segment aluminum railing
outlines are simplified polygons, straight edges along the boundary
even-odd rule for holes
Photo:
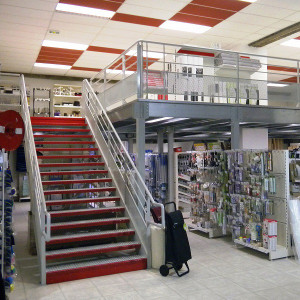
[[[138,171],[129,154],[109,118],[103,106],[101,101],[98,97],[88,81],[84,79],[83,86],[83,102],[82,104],[86,119],[93,131],[96,141],[101,145],[105,144],[107,151],[101,146],[102,153],[110,169],[110,171],[115,180],[120,193],[124,197],[129,209],[134,204],[137,209],[134,215],[135,222],[139,219],[143,220],[143,224],[147,227],[151,224],[164,228],[165,228],[165,217],[163,204],[157,203],[155,202],[144,181]],[[151,221],[150,212],[151,206],[155,206],[160,207],[161,211],[162,221],[160,225]]]
[[[26,91],[24,76],[21,74],[20,79],[21,107],[21,112],[25,127],[25,137],[24,135],[25,144],[24,148],[25,152],[27,170],[29,177],[29,182],[31,202],[31,207],[34,219],[36,244],[40,267],[41,279],[42,284],[46,284],[46,269],[45,246],[45,242],[50,240],[51,234],[51,220],[50,215],[47,211],[41,179],[37,157],[36,150],[28,105]]]
[[[105,108],[109,110],[133,100],[140,99],[147,99],[202,102],[254,105],[261,105],[291,107],[300,107],[300,84],[299,60],[267,56],[254,53],[244,53],[186,45],[180,45],[143,41],[138,41],[102,70],[91,79],[92,87],[99,92],[99,97]]]

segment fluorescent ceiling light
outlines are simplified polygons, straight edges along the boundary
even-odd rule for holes
[[[42,46],[52,47],[57,48],[69,49],[74,50],[86,50],[88,47],[88,45],[74,43],[62,42],[55,41],[49,40],[44,40],[42,44]]]
[[[272,87],[283,87],[288,86],[288,84],[284,84],[274,83],[268,83],[267,86]]]
[[[281,45],[286,46],[295,47],[300,48],[300,40],[295,39],[291,39],[291,40],[286,41],[282,43],[281,44]]]
[[[122,70],[118,70],[114,69],[115,70],[110,69],[106,69],[106,72],[109,73],[114,74],[118,74],[122,75],[123,71]],[[134,73],[134,71],[125,71],[126,76],[127,75],[130,75]]]
[[[206,26],[188,23],[183,22],[171,21],[167,20],[169,21],[166,21],[158,27],[165,29],[175,30],[179,31],[197,33],[203,33],[212,28],[208,26]]]
[[[49,68],[58,69],[71,69],[71,66],[67,65],[54,64],[40,63],[35,63],[34,66],[37,67]]]
[[[253,3],[257,1],[258,0],[240,0],[240,1]]]
[[[156,58],[158,59],[163,58],[163,53],[154,52],[148,51],[143,51],[143,56],[146,57],[152,58]],[[132,56],[137,56],[137,52],[135,50],[131,50],[127,52],[127,55]]]
[[[83,6],[72,5],[70,4],[58,3],[56,7],[56,10],[60,11],[73,13],[87,15],[100,17],[107,18],[111,18],[116,13],[113,11],[105,10],[101,9],[97,9]]]
[[[163,117],[161,118],[154,119],[152,120],[146,121],[146,123],[154,123],[166,120],[172,119],[172,117]]]
[[[172,120],[170,120],[164,123],[165,124],[173,123],[178,122],[189,119],[190,118],[175,118]]]

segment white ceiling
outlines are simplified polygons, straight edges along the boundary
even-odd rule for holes
[[[59,70],[33,67],[44,39],[85,44],[96,46],[123,49],[127,48],[139,39],[143,39],[161,42],[184,44],[190,44],[209,47],[219,44],[223,49],[234,50],[247,49],[247,44],[294,23],[300,21],[300,0],[259,0],[230,17],[203,34],[195,34],[168,30],[155,27],[120,22],[93,17],[55,12],[55,8],[58,0],[0,0],[0,60],[3,71],[26,73],[75,76],[82,77],[90,77],[94,72],[74,70]],[[126,0],[120,8],[117,12],[165,20],[170,18],[188,4],[192,0]],[[87,51],[83,54],[74,65],[79,67],[102,68],[111,62],[118,55]],[[280,46],[283,41],[300,35],[300,33],[269,45],[258,51],[267,55],[300,59],[300,48]],[[59,30],[59,35],[48,34],[48,29]]]

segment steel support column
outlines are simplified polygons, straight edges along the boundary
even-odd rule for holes
[[[238,120],[232,120],[231,123],[231,149],[240,149],[241,143],[241,130],[240,125]]]
[[[164,132],[163,130],[159,130],[157,133],[157,137],[158,151],[159,154],[163,153],[164,149],[163,151],[164,141]]]
[[[174,201],[175,199],[175,193],[174,174],[174,128],[170,127],[169,126],[167,130],[168,138],[168,200],[170,201]]]
[[[137,156],[137,168],[143,180],[145,180],[145,118],[136,118],[136,136]]]

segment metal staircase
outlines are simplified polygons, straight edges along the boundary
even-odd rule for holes
[[[85,118],[60,118],[30,117],[26,97],[26,93],[22,92],[22,110],[25,126],[25,148],[26,160],[29,176],[31,199],[31,207],[34,217],[35,236],[40,267],[42,284],[47,284],[143,269],[151,266],[151,250],[149,225],[153,223],[150,218],[150,206],[160,206],[164,216],[163,205],[155,203],[131,159],[89,83],[85,80],[83,88],[83,102]],[[155,226],[164,227],[164,219],[162,223]],[[23,88],[25,88],[24,78],[22,77]]]

